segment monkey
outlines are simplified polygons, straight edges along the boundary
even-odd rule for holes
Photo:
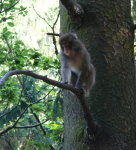
[[[70,84],[71,82],[71,74],[73,73],[75,74],[77,78],[75,84],[75,88],[79,89],[81,87],[84,92],[84,94],[87,98],[90,94],[90,91],[93,86],[95,82],[95,80],[96,72],[94,67],[93,64],[90,63],[90,56],[87,50],[84,45],[78,38],[76,34],[71,33],[67,33],[61,36],[60,35],[59,42],[61,48],[60,53],[61,70],[62,82],[62,83],[66,84]]]

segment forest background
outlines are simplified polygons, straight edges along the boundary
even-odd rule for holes
[[[31,70],[42,75],[46,75],[53,79],[60,81],[60,67],[59,56],[55,54],[55,46],[53,43],[53,37],[45,33],[59,33],[59,1],[52,0],[48,0],[32,1],[34,0],[27,1],[23,0],[19,1],[15,0],[6,0],[0,2],[1,13],[0,20],[1,25],[0,34],[0,75],[1,77],[7,72],[11,70],[22,69],[27,70]],[[23,75],[21,76],[13,76],[6,82],[4,86],[0,88],[0,130],[3,131],[14,124],[17,119],[19,118],[18,125],[23,127],[20,129],[13,129],[6,132],[0,137],[0,150],[13,149],[39,149],[41,146],[41,149],[57,149],[62,146],[61,141],[61,137],[63,129],[62,107],[62,103],[63,103],[61,94],[60,89],[51,86],[38,80]],[[36,103],[28,110],[25,108],[31,103]],[[56,40],[57,49],[59,49],[58,44],[58,36]],[[19,120],[20,115],[25,111],[26,112]],[[41,122],[46,122],[42,125],[37,125]],[[26,127],[32,125],[34,127]],[[40,100],[40,102],[36,101]]]
[[[43,82],[24,75],[18,75],[9,78],[7,82],[0,89],[0,129],[1,133],[0,140],[0,149],[4,150],[15,149],[23,149],[27,150],[36,149],[61,149],[63,146],[63,106],[63,99],[60,88],[53,87]],[[60,81],[60,65],[58,53],[59,49],[58,42],[58,37],[53,37],[52,35],[48,35],[45,33],[60,33],[59,24],[59,1],[53,0],[39,0],[20,1],[14,0],[5,0],[0,2],[1,13],[0,20],[1,27],[0,30],[0,75],[1,79],[8,71],[19,69],[27,70],[31,70],[42,75],[46,75],[52,79]],[[136,20],[136,0],[132,0],[132,16],[135,24]],[[16,122],[18,126],[14,127]]]

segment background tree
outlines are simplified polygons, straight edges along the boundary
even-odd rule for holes
[[[101,125],[102,130],[95,142],[91,139],[87,137],[83,128],[84,124],[84,119],[83,112],[81,106],[76,98],[68,92],[65,92],[64,103],[64,145],[65,149],[97,149],[101,150],[116,149],[122,150],[120,149],[136,149],[135,134],[135,129],[134,125],[136,121],[135,118],[135,109],[134,86],[135,79],[134,74],[134,62],[133,41],[134,37],[133,26],[131,15],[131,3],[127,0],[123,1],[119,0],[115,1],[86,1],[78,0],[79,4],[83,7],[84,11],[84,15],[81,24],[76,21],[72,22],[70,18],[71,16],[74,20],[73,15],[67,16],[67,12],[66,8],[71,12],[68,14],[72,14],[70,9],[68,9],[66,1],[60,0],[66,6],[60,5],[61,34],[68,32],[75,32],[78,36],[85,44],[87,48],[91,55],[92,61],[96,69],[97,74],[96,79],[96,83],[91,92],[90,98],[86,100],[90,108],[90,110],[96,122]]]

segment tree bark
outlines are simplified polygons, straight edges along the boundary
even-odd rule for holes
[[[86,101],[95,120],[101,125],[102,129],[101,133],[95,141],[91,141],[85,134],[80,136],[79,134],[84,126],[85,122],[82,109],[80,104],[78,100],[74,95],[67,91],[64,92],[64,149],[67,150],[88,150],[136,150],[136,129],[135,127],[136,123],[135,90],[134,86],[135,80],[134,66],[134,62],[133,39],[134,39],[133,26],[131,15],[131,8],[129,0],[100,1],[86,0],[77,0],[83,8],[85,13],[83,19],[82,24],[76,24],[72,22],[70,18],[67,14],[67,11],[64,6],[60,3],[61,33],[62,34],[69,32],[76,33],[78,37],[85,45],[87,49],[91,55],[91,60],[94,65],[96,69],[96,83],[91,92],[90,97]]]

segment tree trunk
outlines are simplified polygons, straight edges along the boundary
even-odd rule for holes
[[[72,32],[77,34],[79,39],[84,43],[91,56],[91,60],[94,65],[96,69],[96,81],[95,85],[92,90],[90,97],[86,101],[95,120],[97,122],[102,126],[102,132],[94,142],[87,138],[86,134],[81,134],[85,125],[84,115],[80,104],[78,100],[74,95],[67,91],[64,92],[64,150],[69,150],[136,150],[136,116],[134,82],[135,84],[134,65],[133,38],[133,25],[131,17],[131,9],[129,0],[118,0],[110,1],[102,0],[104,1],[98,0],[99,1],[77,0],[83,6],[85,13],[83,23],[80,25],[73,23],[70,18],[67,14],[67,10],[60,3],[61,30],[61,34],[68,32]]]

